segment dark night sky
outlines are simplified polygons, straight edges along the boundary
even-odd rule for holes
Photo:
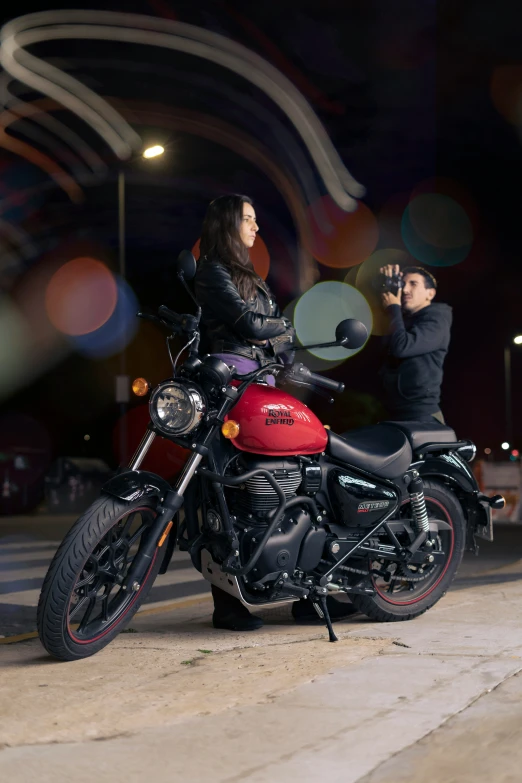
[[[364,201],[377,215],[388,202],[433,176],[451,178],[468,192],[473,213],[474,243],[465,260],[456,266],[435,269],[440,284],[438,298],[454,306],[453,338],[446,366],[442,406],[447,419],[462,437],[473,437],[480,447],[497,447],[504,435],[503,348],[522,327],[520,243],[522,160],[521,138],[492,103],[490,85],[495,68],[522,63],[522,7],[517,2],[476,0],[389,2],[385,0],[264,3],[143,0],[130,3],[112,1],[87,6],[179,19],[220,33],[239,41],[273,63],[303,91],[327,129],[347,168],[368,188]],[[169,287],[168,262],[183,248],[195,243],[207,201],[223,190],[246,192],[254,198],[272,260],[269,281],[283,306],[297,294],[291,272],[297,245],[294,224],[285,202],[267,176],[237,152],[185,131],[181,123],[159,132],[169,152],[161,166],[126,165],[128,278],[141,304],[154,307],[162,301],[178,309],[190,306]],[[40,44],[39,55],[72,63],[84,82],[101,94],[119,100],[119,106],[148,114],[137,123],[144,138],[158,138],[158,118],[178,110],[208,114],[263,142],[279,165],[291,167],[287,142],[290,124],[262,93],[238,76],[188,56],[144,47],[91,42]],[[4,281],[8,296],[14,294],[47,254],[66,259],[87,250],[117,268],[116,157],[92,131],[65,111],[58,116],[86,140],[110,166],[107,175],[98,183],[83,183],[85,202],[73,205],[60,189],[46,187],[2,214],[32,237],[35,248]],[[54,453],[109,454],[115,412],[112,383],[118,359],[93,362],[73,354],[3,401],[3,415],[29,411],[49,432]],[[372,338],[363,352],[330,373],[355,392],[327,414],[321,401],[312,403],[333,426],[357,422],[345,405],[365,406],[362,395],[376,395],[381,340]],[[129,352],[129,373],[149,375],[154,382],[169,374],[162,338],[146,324]],[[32,185],[47,185],[48,177],[12,153],[0,150],[3,198]],[[522,444],[522,350],[513,349],[513,388],[515,435]],[[321,279],[343,279],[347,271],[319,267]],[[43,9],[22,1],[17,7],[18,14]],[[318,193],[324,193],[319,177],[312,173]],[[267,126],[267,112],[280,130]],[[88,445],[82,440],[85,432],[94,433]],[[68,3],[53,3],[51,8],[69,8]],[[295,149],[304,154],[294,135]]]

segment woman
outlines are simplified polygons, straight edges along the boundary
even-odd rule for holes
[[[246,374],[273,360],[292,347],[295,334],[290,322],[282,316],[268,287],[255,271],[248,251],[254,244],[258,230],[255,212],[251,201],[247,196],[227,195],[216,199],[210,205],[204,220],[200,245],[200,259],[195,279],[196,295],[202,307],[202,323],[207,350],[229,364],[234,364],[239,374]]]
[[[209,206],[204,220],[200,244],[200,258],[195,279],[195,293],[202,310],[201,321],[206,350],[230,365],[234,365],[239,375],[247,374],[280,356],[291,350],[294,343],[295,333],[290,322],[283,317],[267,285],[255,272],[248,251],[254,244],[258,230],[255,211],[252,202],[247,196],[227,195],[215,199]],[[262,626],[263,621],[250,613],[240,600],[212,585],[214,602],[213,627],[239,631],[254,630]],[[318,619],[309,600],[293,603],[292,611],[295,618],[301,620]],[[328,601],[332,619],[339,619],[353,612],[351,605]]]

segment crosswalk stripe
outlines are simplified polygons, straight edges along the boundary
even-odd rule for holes
[[[5,554],[3,548],[0,548],[0,565],[15,563],[22,563],[34,560],[41,560],[46,559],[50,562],[56,551],[57,547],[43,549],[36,551],[29,551],[26,553],[22,553],[14,555]]]
[[[14,555],[5,554],[3,546],[0,545],[0,567],[13,563],[28,563],[33,560],[43,560],[47,557],[49,564],[54,555],[58,547],[58,543],[56,546],[36,551],[29,551],[26,553],[21,553]],[[188,553],[177,550],[173,553],[172,562],[179,562],[185,560],[191,561]]]
[[[41,567],[34,568],[28,568],[6,571],[0,571],[0,584],[7,584],[27,580],[40,578],[42,582],[47,572],[47,566]],[[155,583],[164,585],[171,584],[177,584],[184,581],[196,581],[201,578],[201,574],[191,566],[186,568],[170,568],[165,575],[159,575]]]
[[[206,584],[206,581],[199,572],[191,568],[168,571],[165,575],[158,576],[152,589],[162,588],[195,583]],[[8,592],[0,595],[0,604],[18,605],[25,606],[37,606],[39,598],[41,587],[35,589],[23,590],[15,592]]]
[[[3,539],[0,539],[0,551],[8,552],[11,550],[19,550],[17,549],[29,550],[54,547],[57,548],[60,543],[60,540],[35,540],[33,539],[29,541],[11,541]]]

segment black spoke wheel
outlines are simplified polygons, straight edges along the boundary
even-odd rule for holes
[[[425,480],[424,485],[425,500],[430,523],[442,522],[435,537],[432,551],[437,554],[436,562],[413,565],[405,565],[382,558],[378,560],[372,559],[368,563],[375,592],[374,596],[352,595],[352,601],[357,608],[372,619],[385,622],[414,619],[440,600],[449,587],[455,576],[463,556],[465,544],[465,520],[461,506],[454,494],[446,487],[438,482]],[[407,500],[401,507],[398,518],[411,519],[410,504]],[[398,537],[404,546],[411,543]]]
[[[130,503],[103,496],[77,521],[60,546],[50,566],[41,591],[37,614],[38,632],[43,645],[50,654],[61,660],[73,660],[90,656],[106,646],[129,622],[150,590],[161,565],[161,548],[128,590],[123,589],[123,584],[136,555],[147,539],[156,516],[155,505],[152,500]]]

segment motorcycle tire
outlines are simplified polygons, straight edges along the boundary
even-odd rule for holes
[[[392,578],[391,583],[401,582],[398,592],[394,592],[395,586],[385,582],[380,584],[373,574],[372,580],[376,593],[371,596],[352,594],[350,599],[356,608],[371,619],[380,622],[393,622],[411,620],[421,615],[433,606],[444,596],[454,579],[461,562],[465,548],[466,530],[466,523],[462,507],[453,492],[440,482],[429,480],[424,480],[424,492],[427,510],[430,520],[436,515],[451,526],[451,531],[445,530],[439,534],[438,542],[443,544],[441,551],[446,550],[447,555],[438,572],[433,569],[431,582],[428,575],[419,572],[417,580],[411,582],[399,572],[399,578]],[[401,508],[407,511],[409,500]]]
[[[139,547],[156,516],[156,502],[151,499],[128,502],[102,495],[75,523],[59,547],[50,565],[42,587],[37,610],[37,626],[40,640],[49,654],[61,661],[71,661],[89,657],[107,646],[128,624],[150,591],[161,565],[163,549],[157,549],[153,559],[142,576],[138,576],[134,591],[124,591],[121,585]]]

